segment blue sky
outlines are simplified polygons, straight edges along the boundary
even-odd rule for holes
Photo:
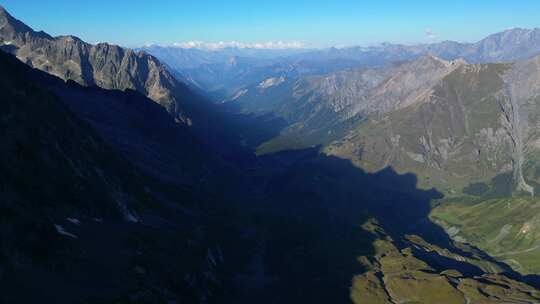
[[[251,0],[146,1],[132,0],[95,0],[91,1],[73,0],[0,0],[1,4],[16,17],[37,30],[43,30],[53,35],[72,34],[90,42],[106,41],[132,47],[148,43],[169,44],[188,41],[239,41],[249,43],[272,41],[300,42],[312,47],[351,45],[368,45],[384,42],[405,43],[409,44],[445,40],[476,41],[489,34],[514,27],[540,27],[540,1],[534,0],[468,0],[439,1],[391,0],[366,1],[360,0],[275,0],[271,1]]]

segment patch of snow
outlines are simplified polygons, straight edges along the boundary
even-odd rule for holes
[[[468,242],[464,237],[460,236],[456,236],[452,238],[455,242],[462,243],[466,243]]]
[[[406,154],[413,160],[417,162],[424,163],[425,163],[425,160],[423,155],[422,154],[418,154],[413,152],[406,151]]]
[[[75,239],[79,238],[77,236],[73,234],[66,231],[63,226],[55,224],[56,225],[54,225],[56,229],[59,234],[64,235]]]
[[[131,213],[127,213],[125,217],[128,222],[137,223],[139,222],[139,220],[135,215]]]
[[[261,82],[258,86],[258,88],[262,89],[266,89],[270,87],[276,86],[284,82],[285,80],[286,79],[282,76],[278,78],[278,77],[269,78]]]
[[[243,89],[239,91],[229,100],[233,100],[233,101],[238,99],[247,93],[248,91],[247,89]]]
[[[81,223],[78,219],[74,218],[67,218],[68,221],[76,225],[80,225]]]
[[[451,226],[453,227],[451,227],[446,231],[449,236],[452,237],[456,236],[460,231],[461,230],[457,227]]]
[[[224,259],[222,251],[220,246],[218,246],[217,249],[218,257],[221,263],[224,263]]]
[[[217,264],[214,256],[211,250],[209,249],[208,248],[207,257],[209,264],[209,265],[211,268],[213,264],[214,267],[217,266]]]

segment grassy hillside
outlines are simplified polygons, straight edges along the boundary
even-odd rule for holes
[[[456,242],[469,243],[478,247],[497,259],[503,261],[522,274],[534,274],[540,272],[540,199],[527,197],[504,198],[483,200],[475,197],[465,197],[447,201],[436,207],[431,214],[431,218],[437,223],[443,226]]]
[[[351,291],[351,298],[355,304],[398,303],[417,303],[421,304],[442,303],[454,303],[458,304],[473,303],[537,303],[540,299],[540,293],[531,287],[500,274],[486,274],[476,273],[459,262],[465,261],[474,263],[476,259],[455,255],[456,263],[433,263],[446,259],[445,251],[433,245],[426,242],[418,236],[409,236],[407,242],[399,244],[396,240],[386,236],[384,231],[372,221],[363,226],[369,231],[377,233],[378,237],[374,243],[375,253],[372,257],[362,257],[358,260],[368,265],[369,271],[355,277]]]

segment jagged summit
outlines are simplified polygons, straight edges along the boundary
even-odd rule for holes
[[[445,67],[453,67],[465,64],[468,64],[466,60],[464,58],[460,58],[452,60],[447,60],[440,57],[431,53],[430,53],[423,55],[418,58],[415,60],[405,63],[416,66],[437,65]]]
[[[9,15],[9,14],[5,8],[1,5],[0,6],[0,18],[4,18],[4,17]]]
[[[517,27],[513,28],[507,29],[499,33],[495,33],[495,34],[489,36],[489,37],[501,35],[512,35],[525,34],[529,34],[535,32],[540,31],[540,28],[536,27],[537,28],[526,28]]]
[[[74,41],[83,43],[84,41],[80,38],[76,36],[72,35],[60,35],[62,36],[57,36],[54,38],[69,41]]]
[[[31,28],[11,15],[9,13],[4,7],[0,6],[0,32],[2,33],[2,37],[0,39],[7,35],[23,34],[28,33],[33,33],[42,35],[45,33],[40,32],[36,32]]]
[[[441,58],[433,54],[429,53],[424,55],[423,55],[416,59],[409,63],[417,66],[428,65],[436,64],[435,65],[447,66],[451,65],[451,62],[447,60]]]

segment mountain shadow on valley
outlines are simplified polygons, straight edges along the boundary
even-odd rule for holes
[[[444,229],[430,221],[429,216],[434,200],[443,198],[443,194],[434,189],[426,190],[417,188],[417,177],[413,174],[400,174],[390,167],[375,173],[369,173],[355,166],[348,160],[322,154],[317,148],[283,152],[258,157],[255,168],[251,171],[251,186],[244,212],[249,212],[254,222],[252,231],[257,244],[255,248],[256,255],[251,266],[252,275],[241,276],[247,282],[240,298],[247,302],[278,303],[302,301],[347,303],[352,279],[367,270],[358,262],[358,256],[369,256],[375,253],[373,243],[376,237],[360,227],[367,221],[374,219],[399,248],[411,247],[406,235],[418,235],[429,243],[465,257],[472,257],[472,253],[456,247]],[[478,266],[466,261],[443,256],[434,252],[416,250],[413,245],[413,252],[437,272],[454,269],[468,277],[480,276],[485,272]],[[475,255],[498,266],[508,277],[534,284],[534,277],[524,277],[515,272],[507,265],[492,258],[477,248],[473,248]]]
[[[255,223],[252,230],[259,242],[256,251],[258,256],[252,275],[243,278],[250,282],[241,297],[247,302],[256,300],[265,303],[279,303],[300,301],[345,303],[349,301],[349,291],[353,277],[366,271],[357,260],[359,256],[369,256],[374,254],[374,236],[361,228],[369,219],[376,219],[389,235],[399,244],[406,234],[417,234],[429,241],[447,247],[451,244],[448,235],[439,227],[428,220],[431,200],[443,197],[437,190],[423,190],[417,188],[417,178],[412,174],[399,175],[391,167],[376,173],[368,173],[354,166],[347,160],[321,154],[318,148],[283,152],[259,157],[251,173],[251,186],[247,199],[246,211],[251,213]],[[481,274],[480,270],[471,265],[468,273]],[[254,280],[260,283],[253,286]]]

